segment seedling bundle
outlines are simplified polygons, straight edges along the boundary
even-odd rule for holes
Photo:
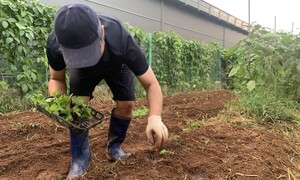
[[[80,97],[75,97],[71,95],[70,96],[64,95],[58,95],[54,94],[54,95],[48,98],[44,99],[45,98],[36,100],[36,109],[49,117],[61,125],[67,128],[70,128],[77,131],[85,131],[94,127],[100,123],[105,119],[105,115],[90,107],[84,103],[84,99]]]

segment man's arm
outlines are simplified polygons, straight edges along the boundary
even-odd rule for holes
[[[50,78],[48,86],[48,91],[50,96],[53,95],[54,92],[58,92],[62,94],[65,94],[67,90],[66,84],[66,80],[65,69],[58,71],[57,71],[53,69],[49,66],[50,74]]]
[[[162,106],[162,94],[160,86],[151,67],[149,67],[147,71],[142,75],[137,77],[140,82],[147,93],[147,99],[150,111],[148,116],[155,115],[161,116]]]
[[[162,149],[165,142],[167,141],[168,137],[168,130],[167,128],[162,121],[161,117],[162,105],[162,101],[163,101],[161,89],[159,84],[150,66],[147,71],[144,74],[137,77],[146,91],[147,93],[147,100],[149,107],[150,111],[149,113],[148,122],[146,130],[146,134],[149,141],[153,144],[159,149]]]

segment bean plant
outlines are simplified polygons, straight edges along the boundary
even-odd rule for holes
[[[48,78],[46,73],[47,67],[45,52],[46,42],[47,37],[52,27],[52,21],[55,9],[54,7],[41,4],[41,3],[36,0],[0,0],[0,30],[1,34],[0,39],[0,47],[1,57],[0,55],[1,67],[0,72],[3,74],[9,74],[13,79],[12,87],[19,88],[23,94],[29,93],[33,93],[34,91],[38,91],[45,87]]]

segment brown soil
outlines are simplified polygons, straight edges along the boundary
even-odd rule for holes
[[[88,171],[81,179],[123,179],[128,180],[139,179],[143,180],[154,179],[204,180],[241,179],[251,180],[256,179],[264,180],[269,179],[295,179],[300,170],[299,140],[293,141],[278,133],[268,131],[261,128],[237,125],[222,120],[218,113],[224,107],[224,103],[234,98],[233,94],[228,91],[212,91],[168,96],[164,98],[164,110],[162,116],[165,123],[169,130],[169,140],[165,147],[166,153],[161,154],[148,143],[145,133],[146,123],[146,116],[134,118],[128,131],[127,137],[123,145],[124,151],[134,153],[130,158],[116,162],[111,162],[106,159],[105,155],[108,121],[105,121],[90,131],[90,143],[92,151],[92,161]],[[68,172],[70,157],[68,131],[39,112],[28,111],[16,114],[0,116],[0,179],[65,179]],[[99,100],[94,100],[94,107],[108,115],[114,104],[111,100]],[[137,101],[137,109],[145,105],[145,101]]]

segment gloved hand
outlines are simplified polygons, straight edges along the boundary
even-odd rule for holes
[[[160,116],[156,115],[150,115],[152,116],[148,117],[148,122],[146,130],[146,134],[149,141],[157,147],[155,148],[161,149],[166,141],[168,140],[168,130],[166,126],[163,123]]]

